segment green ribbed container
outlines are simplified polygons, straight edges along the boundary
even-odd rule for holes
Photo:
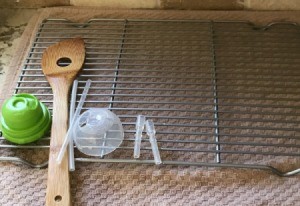
[[[47,107],[42,103],[33,95],[23,93],[25,94],[18,94],[5,101],[2,107],[2,115],[0,120],[2,133],[5,139],[11,142],[18,144],[25,144],[33,142],[44,136],[50,130],[51,122],[51,115]]]

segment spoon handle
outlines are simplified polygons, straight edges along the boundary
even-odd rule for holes
[[[71,205],[70,192],[69,172],[68,167],[68,153],[65,154],[61,164],[58,164],[56,160],[60,149],[62,145],[67,132],[68,114],[68,100],[69,86],[65,79],[61,77],[57,77],[56,79],[52,79],[51,82],[53,93],[54,100],[53,105],[53,117],[51,133],[50,150],[49,154],[48,177],[47,187],[46,202],[46,206],[58,205],[67,206]]]

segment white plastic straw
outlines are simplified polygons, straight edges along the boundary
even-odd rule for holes
[[[60,164],[61,164],[64,154],[71,139],[71,135],[74,125],[75,121],[79,115],[83,106],[85,100],[89,89],[91,84],[91,80],[89,80],[87,81],[80,99],[79,103],[77,107],[74,115],[68,130],[65,138],[61,149],[57,157],[57,159],[56,161]]]
[[[142,132],[143,132],[146,119],[145,116],[141,115],[139,115],[137,116],[136,125],[135,141],[134,150],[134,158],[139,158],[140,156],[140,151],[142,136]]]
[[[157,165],[162,163],[159,150],[158,148],[157,141],[155,137],[156,133],[155,129],[154,124],[151,120],[147,120],[146,123],[146,128],[147,134],[149,137],[149,141],[150,141],[153,154],[154,158],[155,164],[158,164]]]
[[[78,80],[75,80],[73,83],[71,98],[70,109],[69,122],[69,126],[70,124],[71,126],[75,111],[76,97],[78,84]],[[69,150],[68,148],[69,154],[69,171],[75,171],[75,167],[74,152],[74,146],[73,141],[74,140],[70,139],[69,144]]]

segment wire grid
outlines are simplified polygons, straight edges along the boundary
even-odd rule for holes
[[[86,60],[79,78],[77,104],[87,79],[92,79],[92,86],[85,102],[83,110],[96,107],[108,108],[120,117],[125,131],[125,138],[120,148],[103,158],[90,158],[75,151],[75,160],[79,162],[99,162],[154,163],[149,140],[144,133],[141,151],[141,158],[137,160],[133,159],[134,136],[136,116],[141,114],[154,121],[157,132],[156,136],[163,164],[250,168],[269,170],[281,176],[290,176],[300,172],[299,166],[300,80],[299,64],[300,60],[300,44],[299,25],[291,23],[273,23],[263,27],[256,27],[248,22],[205,21],[185,20],[145,20],[123,19],[93,19],[85,23],[76,23],[61,19],[47,19],[41,24],[23,68],[16,89],[16,93],[33,93],[52,110],[52,94],[51,89],[41,70],[41,59],[43,51],[49,46],[59,41],[79,36],[84,38],[86,45]],[[36,167],[46,166],[50,138],[46,137],[34,144],[22,146],[13,145],[1,138],[0,143],[0,160],[21,162]]]

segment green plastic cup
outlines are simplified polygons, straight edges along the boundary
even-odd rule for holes
[[[42,103],[33,95],[23,93],[25,94],[18,94],[5,101],[2,107],[2,115],[0,120],[2,132],[5,139],[11,142],[18,144],[25,144],[33,142],[44,136],[50,129],[51,123],[51,116],[49,111],[47,107]]]

